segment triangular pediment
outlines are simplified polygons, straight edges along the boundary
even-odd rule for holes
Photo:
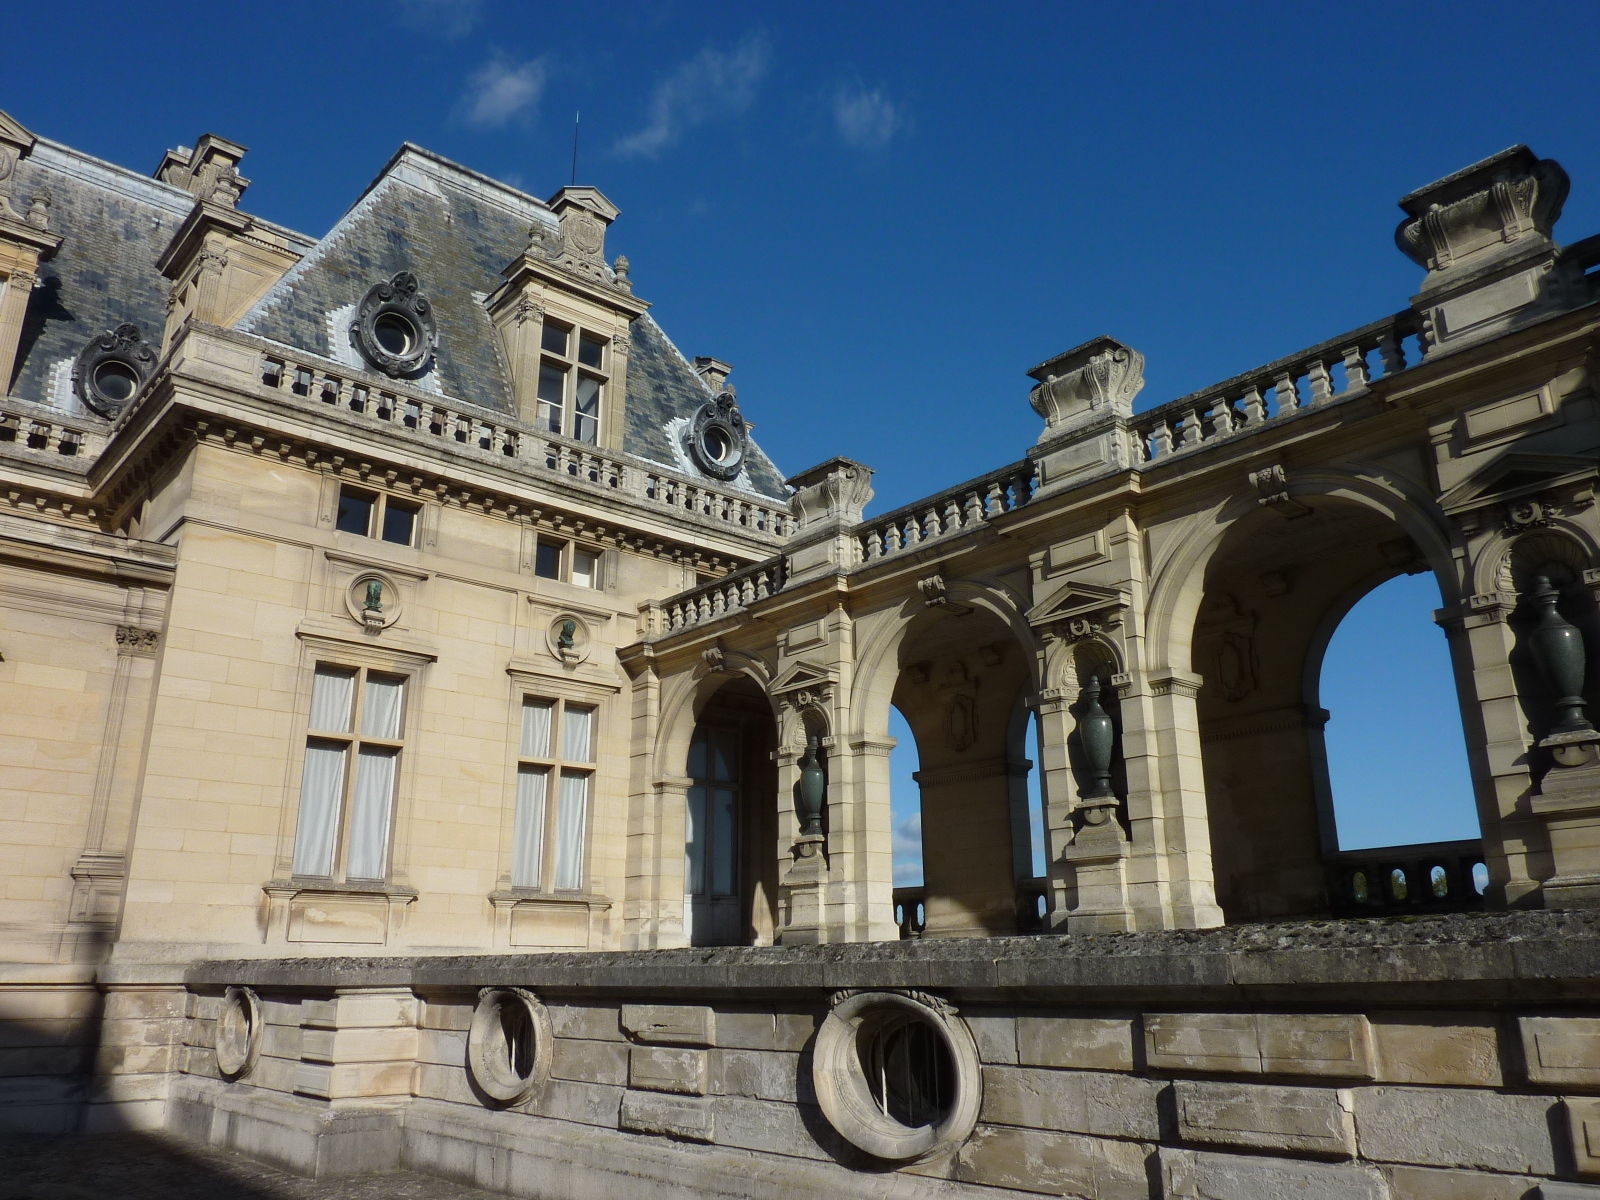
[[[834,674],[825,668],[802,660],[795,663],[785,670],[774,683],[769,686],[769,692],[773,695],[834,682]]]
[[[0,110],[0,144],[9,144],[18,147],[24,157],[29,153],[38,139],[34,135],[3,110]]]
[[[1127,602],[1126,594],[1118,589],[1078,582],[1069,582],[1064,588],[1029,611],[1027,619],[1031,627],[1039,627],[1109,609],[1123,607]]]
[[[1537,454],[1513,451],[1501,455],[1445,494],[1440,503],[1445,512],[1454,515],[1496,503],[1500,503],[1556,488],[1583,482],[1600,474],[1600,466],[1593,457]]]

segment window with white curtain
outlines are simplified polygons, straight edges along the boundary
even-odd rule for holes
[[[362,668],[319,663],[314,675],[292,869],[296,876],[378,882],[387,876],[397,773],[400,758],[407,682],[404,678]]]
[[[564,700],[527,696],[523,701],[514,817],[511,882],[515,888],[550,891],[585,891],[585,846],[593,774],[596,708]]]

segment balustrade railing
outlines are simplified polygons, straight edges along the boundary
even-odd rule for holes
[[[918,886],[893,889],[894,920],[898,928],[901,939],[920,938],[926,927],[925,888]]]
[[[984,524],[993,518],[1026,505],[1032,497],[1034,469],[1030,462],[1013,464],[857,525],[855,532],[859,562],[871,563]]]
[[[276,349],[260,354],[260,379],[264,388],[311,408],[324,407],[359,416],[369,422],[426,440],[449,442],[555,474],[595,489],[623,494],[645,505],[693,515],[775,537],[790,534],[793,523],[785,505],[723,490],[606,453],[596,447],[544,432],[525,422],[468,404],[395,387],[377,387]]]
[[[1426,911],[1458,911],[1484,908],[1488,880],[1481,840],[1464,840],[1337,852],[1326,860],[1331,907],[1336,916],[1387,916]]]
[[[661,633],[671,634],[709,620],[743,610],[753,603],[776,593],[784,586],[784,559],[781,555],[744,568],[662,601],[660,605]]]
[[[103,448],[106,438],[104,433],[85,422],[75,421],[48,407],[14,399],[0,399],[0,444],[9,444],[15,448],[72,458],[91,458]]]
[[[1166,458],[1290,415],[1304,409],[1314,409],[1365,392],[1374,380],[1392,375],[1408,366],[1408,340],[1412,363],[1420,359],[1421,348],[1414,343],[1421,331],[1415,314],[1407,310],[1137,415],[1132,419],[1132,462],[1137,465]]]

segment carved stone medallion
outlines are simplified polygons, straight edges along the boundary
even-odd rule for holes
[[[431,363],[437,342],[437,334],[432,307],[414,274],[402,270],[389,281],[375,284],[361,300],[350,333],[351,343],[368,363],[381,372],[394,378],[409,378],[422,374]]]
[[[139,326],[125,323],[92,339],[79,353],[72,372],[74,390],[85,405],[100,416],[112,419],[119,415],[155,370],[158,359],[156,348],[145,341]]]

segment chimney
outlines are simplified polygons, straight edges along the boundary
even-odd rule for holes
[[[727,379],[733,369],[731,365],[714,358],[706,356],[697,356],[694,360],[694,369],[714,394],[719,393],[725,388]]]

